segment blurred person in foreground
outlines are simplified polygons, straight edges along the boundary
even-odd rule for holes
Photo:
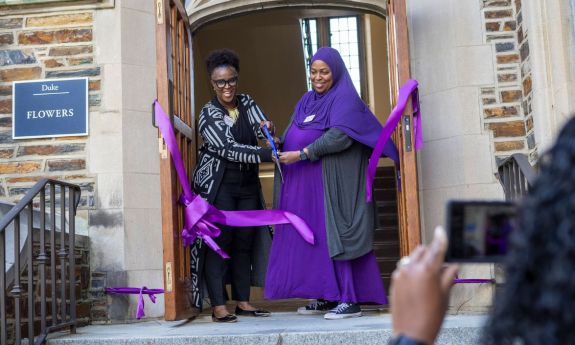
[[[540,175],[519,209],[519,230],[513,233],[510,251],[504,262],[505,274],[505,283],[495,298],[491,312],[480,343],[487,345],[537,344],[554,345],[575,343],[575,221],[575,118],[571,118],[562,129],[554,146],[540,161]],[[443,230],[438,230],[432,244],[428,247],[413,252],[408,263],[399,267],[393,274],[391,300],[394,336],[390,344],[432,344],[439,331],[446,310],[449,290],[456,270],[453,266],[441,269],[447,244]]]

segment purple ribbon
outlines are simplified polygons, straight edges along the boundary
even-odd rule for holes
[[[109,294],[139,294],[138,298],[138,302],[136,314],[136,318],[139,320],[145,315],[144,310],[144,295],[148,295],[152,303],[156,303],[156,294],[164,293],[164,289],[149,289],[145,286],[141,288],[131,288],[127,287],[113,288],[106,288],[105,292]]]
[[[212,238],[220,236],[221,231],[214,223],[236,227],[259,226],[274,224],[291,224],[307,243],[314,245],[314,235],[303,219],[289,212],[278,210],[227,211],[220,210],[211,205],[200,196],[192,192],[186,174],[180,151],[175,138],[173,127],[168,116],[163,110],[157,99],[154,103],[156,123],[160,130],[167,147],[170,152],[183,192],[178,201],[185,206],[184,217],[184,227],[182,231],[183,242],[185,246],[192,244],[197,238],[201,238],[208,246],[224,258],[230,258],[217,244]]]
[[[417,151],[423,146],[423,140],[421,126],[421,115],[419,107],[418,94],[418,82],[415,80],[408,80],[400,89],[397,104],[392,111],[381,131],[379,138],[370,158],[367,173],[366,196],[367,203],[372,201],[372,188],[379,158],[382,155],[385,145],[390,138],[393,132],[398,125],[405,109],[410,96],[412,96],[413,119],[414,145]]]
[[[468,283],[476,283],[480,284],[485,283],[495,283],[495,279],[464,279],[456,278],[455,280],[454,278],[453,284]]]

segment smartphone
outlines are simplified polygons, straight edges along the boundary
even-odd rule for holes
[[[453,200],[447,204],[447,226],[449,245],[446,255],[446,261],[453,262],[500,262],[509,251],[511,234],[517,229],[517,207],[514,203],[505,201],[463,201]]]

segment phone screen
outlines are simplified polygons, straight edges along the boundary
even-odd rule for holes
[[[508,253],[510,237],[517,227],[517,214],[516,205],[510,202],[498,201],[452,201],[448,204],[447,213],[447,220],[449,236],[449,247],[446,257],[446,261],[471,262],[498,262]]]

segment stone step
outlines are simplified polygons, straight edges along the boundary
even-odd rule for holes
[[[151,321],[128,324],[104,325],[95,325],[77,328],[77,334],[72,335],[59,333],[50,334],[47,344],[52,345],[82,344],[89,345],[121,345],[144,344],[151,345],[194,344],[211,345],[220,344],[235,345],[253,344],[270,345],[304,345],[359,344],[363,345],[386,344],[391,335],[391,319],[388,313],[380,312],[380,309],[364,306],[364,317],[331,321],[323,319],[323,315],[305,316],[294,313],[274,313],[268,318],[260,318],[240,317],[239,322],[232,324],[212,323],[209,316],[202,316],[191,322],[183,321],[177,322]],[[485,317],[480,315],[450,315],[446,319],[436,345],[472,345],[479,344],[478,340],[481,333],[481,328],[485,321]]]

